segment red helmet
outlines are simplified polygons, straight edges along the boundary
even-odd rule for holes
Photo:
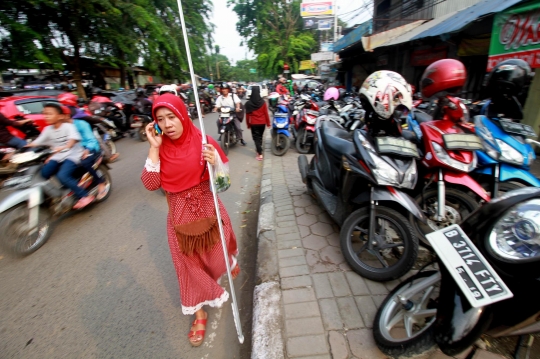
[[[453,59],[443,59],[432,63],[424,72],[420,81],[421,91],[424,98],[430,98],[436,95],[443,96],[447,94],[454,94],[460,91],[465,84],[467,75],[465,67],[460,61]]]
[[[77,107],[78,105],[78,98],[76,95],[69,93],[63,93],[58,96],[58,101],[63,105]]]

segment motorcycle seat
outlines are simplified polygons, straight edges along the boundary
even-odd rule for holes
[[[353,135],[347,131],[340,125],[332,121],[322,121],[321,129],[321,133],[324,145],[328,152],[335,156],[339,158],[344,154],[349,154],[354,156],[356,154],[356,150],[353,141]]]

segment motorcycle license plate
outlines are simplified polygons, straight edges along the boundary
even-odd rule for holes
[[[228,113],[223,113],[222,112],[221,117],[230,117],[230,114]]]
[[[481,140],[477,135],[471,134],[444,134],[443,137],[444,144],[446,149],[451,150],[470,150],[468,151],[477,150],[484,150]]]
[[[435,232],[425,235],[443,263],[451,274],[471,305],[476,308],[485,306],[503,300],[513,297],[512,293],[478,249],[458,225],[455,224]]]
[[[418,151],[417,146],[412,142],[402,138],[388,137],[377,137],[377,146],[379,154],[392,154],[407,157],[413,157],[418,158],[420,157]]]

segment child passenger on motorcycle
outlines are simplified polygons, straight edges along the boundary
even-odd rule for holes
[[[86,190],[78,186],[78,181],[73,177],[73,173],[80,164],[84,148],[80,145],[81,137],[74,124],[64,122],[65,115],[61,105],[54,103],[46,103],[43,108],[43,114],[49,126],[45,127],[43,131],[28,147],[48,146],[52,148],[54,154],[46,160],[41,172],[42,176],[47,179],[56,174],[57,177],[61,184],[73,191],[80,200],[72,207],[75,209],[80,209],[91,203],[95,198],[89,195]]]

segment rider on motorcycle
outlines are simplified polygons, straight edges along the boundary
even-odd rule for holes
[[[279,82],[276,87],[276,92],[277,92],[281,95],[288,95],[289,93],[289,91],[286,86],[287,82],[287,81],[284,77],[280,77]]]
[[[25,140],[21,139],[18,137],[12,135],[7,128],[9,126],[15,127],[19,127],[27,123],[32,122],[32,120],[30,119],[14,121],[10,120],[0,113],[0,142],[10,147],[19,149],[23,147],[27,144]]]
[[[220,90],[221,94],[217,99],[213,112],[217,112],[219,108],[226,106],[230,107],[235,109],[237,113],[241,113],[241,102],[238,96],[230,93],[230,86],[224,82],[221,86]],[[241,121],[235,115],[233,119],[235,126],[237,139],[239,139],[243,147],[247,144],[243,139],[241,125]],[[218,132],[219,134],[220,125],[220,121],[219,117],[217,121]],[[217,140],[220,141],[221,139],[221,134]]]
[[[136,91],[136,96],[137,96],[134,102],[134,107],[138,114],[145,115],[151,115],[152,106],[152,102],[151,101],[147,99],[145,91],[143,88],[138,88]],[[161,88],[160,90],[160,95],[161,93]]]
[[[77,179],[73,178],[73,173],[81,162],[81,158],[83,150],[80,144],[81,136],[74,125],[63,121],[67,112],[70,112],[67,108],[64,110],[60,104],[56,103],[46,103],[43,108],[43,114],[46,120],[49,125],[43,131],[28,147],[32,147],[47,146],[52,147],[54,154],[46,160],[41,172],[42,176],[47,179],[56,174],[59,181],[65,186],[72,190],[79,200],[73,207],[75,209],[81,209],[94,201],[95,197],[89,195],[85,189],[79,187]]]
[[[175,85],[163,85],[159,90],[159,94],[160,96],[167,93],[172,94],[176,96],[178,96],[178,93]]]

